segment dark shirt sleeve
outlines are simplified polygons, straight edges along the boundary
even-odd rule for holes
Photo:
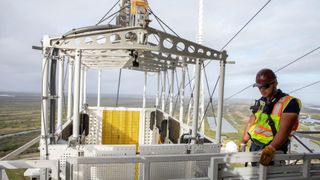
[[[283,111],[283,113],[297,113],[299,115],[300,112],[300,108],[298,103],[296,99],[292,99]]]

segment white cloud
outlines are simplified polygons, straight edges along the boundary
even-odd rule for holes
[[[42,56],[40,52],[31,49],[31,45],[38,45],[43,35],[48,34],[52,36],[60,35],[71,29],[95,24],[116,1],[112,0],[102,1],[95,0],[90,1],[82,0],[74,1],[24,0],[1,0],[0,5],[0,21],[1,25],[0,34],[0,77],[1,90],[17,90],[40,91],[39,85],[41,73]],[[299,0],[284,0],[280,1],[271,1],[267,7],[235,38],[227,48],[230,60],[236,61],[235,65],[227,65],[226,74],[226,97],[245,87],[253,82],[255,74],[260,68],[266,67],[277,69],[315,48],[320,46],[320,38],[319,34],[320,28],[320,15],[318,11],[320,1],[316,0],[303,1]],[[218,1],[204,0],[205,17],[204,22],[204,44],[219,50],[267,1],[248,0],[244,1],[230,0]],[[197,30],[198,10],[197,0],[149,0],[149,3],[156,14],[181,36],[190,40],[195,40]],[[319,50],[278,73],[283,88],[290,90],[302,84],[320,79],[319,64],[318,58],[320,51]],[[143,73],[139,72],[129,73],[128,71],[123,73],[123,84],[120,92],[141,94],[143,85]],[[108,93],[116,92],[118,76],[118,70],[104,71],[102,88]],[[209,80],[213,85],[219,72],[218,63],[214,62],[207,71]],[[91,71],[88,75],[89,92],[96,93],[97,73]],[[148,81],[150,94],[155,92],[156,78],[152,76]],[[250,97],[256,92],[253,88],[236,97]],[[153,17],[153,27],[161,28]],[[312,95],[318,99],[320,92]],[[305,78],[291,78],[293,77],[307,77]],[[306,89],[301,92],[308,92]],[[305,98],[309,100],[313,98]]]

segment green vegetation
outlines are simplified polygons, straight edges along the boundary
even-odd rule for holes
[[[6,173],[9,179],[12,180],[26,180],[29,178],[25,177],[24,176],[24,172],[27,170],[25,169],[6,169]]]
[[[34,132],[25,134],[22,135],[18,135],[0,139],[0,145],[1,143],[0,150],[0,157],[1,157],[20,147],[38,136],[39,136],[39,132]],[[38,144],[35,145],[31,147],[23,153],[30,153],[37,152],[38,150]]]
[[[19,94],[14,97],[0,97],[0,135],[19,132],[29,130],[33,130],[35,129],[40,130],[40,95]],[[233,140],[232,141],[238,142],[242,136],[242,132],[251,112],[249,108],[251,104],[247,102],[237,102],[233,103],[232,101],[225,105],[223,116],[239,133],[226,133],[222,132],[223,138],[222,136],[223,143]],[[17,148],[28,142],[39,135],[39,132],[33,132],[22,135],[18,135],[0,139],[0,158]],[[124,107],[141,107],[142,103],[142,97],[124,97],[120,96],[119,102],[119,106]],[[312,123],[309,122],[305,123],[301,122],[300,125],[299,130],[312,130],[310,129],[320,130],[320,121]],[[318,110],[303,108],[301,114],[307,117],[309,116],[314,119],[320,119],[320,114]],[[205,118],[205,134],[209,137],[215,139],[215,131],[211,129],[208,120]],[[103,106],[115,106],[115,98],[105,97],[101,100]],[[87,101],[89,105],[96,105],[96,97],[92,96],[89,96]],[[33,153],[38,151],[38,145],[34,145],[25,153]],[[213,113],[212,108],[208,107],[207,116],[213,116],[217,113],[215,108]],[[153,107],[155,100],[151,99],[147,99],[147,107]],[[178,118],[179,112],[174,115]],[[187,109],[187,101],[184,108]],[[178,105],[176,108],[176,112],[178,112]]]
[[[215,131],[214,131],[211,129],[208,121],[206,117],[204,123],[204,129],[205,135],[213,139],[215,139],[215,135],[216,135]]]
[[[320,120],[320,114],[312,114],[310,115],[312,119]]]

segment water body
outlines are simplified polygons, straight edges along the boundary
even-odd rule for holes
[[[236,133],[238,132],[228,121],[223,118],[222,121],[222,133]],[[209,124],[211,128],[211,129],[215,130],[216,128],[215,118],[213,117],[207,117]]]
[[[310,106],[308,107],[306,108],[308,108],[316,110],[320,110],[320,107],[316,107]]]

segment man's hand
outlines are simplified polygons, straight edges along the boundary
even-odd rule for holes
[[[276,151],[276,150],[273,146],[269,145],[265,147],[262,151],[260,159],[260,163],[265,166],[269,165],[269,164],[272,160]]]
[[[238,148],[238,152],[245,152],[246,148],[246,144],[244,143],[239,143]]]

